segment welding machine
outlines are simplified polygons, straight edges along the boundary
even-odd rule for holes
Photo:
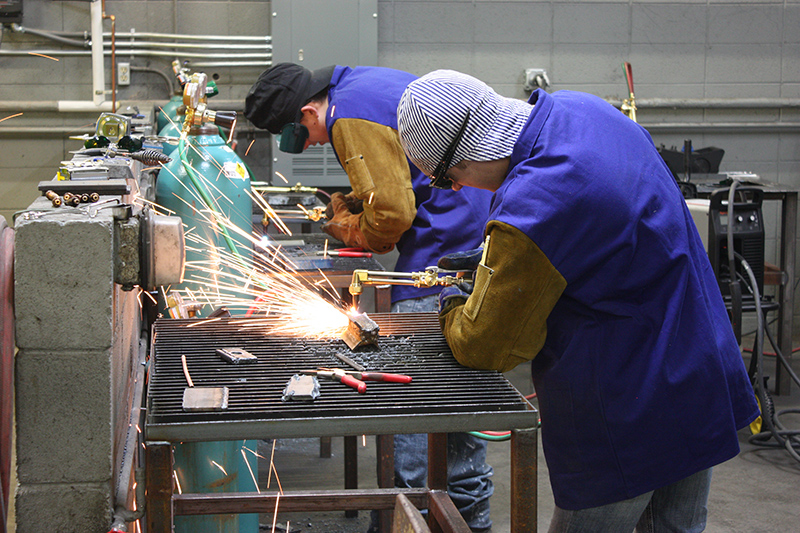
[[[729,189],[717,189],[710,195],[708,250],[710,260],[724,297],[730,297],[729,285],[732,281],[728,258],[728,227],[730,223],[733,236],[733,251],[741,256],[749,265],[756,277],[759,294],[763,294],[765,242],[765,233],[762,213],[763,189],[755,187],[740,187],[735,189],[736,194],[732,208],[728,204]],[[736,277],[742,279],[748,279],[741,262],[737,260]]]
[[[737,187],[735,181],[731,189],[718,189],[711,193],[709,208],[709,223],[708,250],[709,258],[730,315],[732,325],[737,342],[741,343],[742,329],[742,312],[757,310],[761,297],[757,303],[754,296],[763,294],[764,268],[764,226],[761,208],[764,194],[762,189],[753,187]],[[757,287],[753,287],[746,269],[751,269]],[[740,280],[745,280],[745,287],[749,287],[749,291],[743,291]],[[732,244],[732,255],[729,257],[729,237]],[[734,193],[732,206],[729,197],[732,189]]]

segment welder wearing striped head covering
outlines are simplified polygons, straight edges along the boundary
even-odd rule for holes
[[[428,175],[451,180],[454,188],[471,185],[495,191],[486,228],[487,244],[477,269],[471,295],[449,287],[440,297],[440,323],[455,357],[466,366],[504,371],[530,360],[542,421],[542,439],[556,505],[550,531],[702,531],[712,467],[738,454],[737,432],[759,414],[713,270],[682,195],[647,131],[602,99],[583,93],[534,91],[527,104],[501,96],[474,77],[439,70],[409,83],[398,106],[398,130],[405,152]]]

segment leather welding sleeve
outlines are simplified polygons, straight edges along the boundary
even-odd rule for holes
[[[410,228],[416,215],[415,197],[412,186],[410,168],[395,129],[362,119],[338,119],[333,127],[331,141],[348,176],[353,191],[351,201],[361,200],[363,211],[342,219],[341,224],[351,227],[357,226],[365,244],[358,245],[377,253],[385,253],[391,251],[404,232]],[[354,228],[347,233],[356,233]]]
[[[566,281],[532,240],[517,228],[499,221],[490,221],[487,227],[489,239],[485,257],[477,269],[474,290],[464,303],[445,307],[440,314],[442,330],[456,359],[467,367],[505,372],[524,362],[532,360],[544,345],[547,332],[547,318],[566,287]]]

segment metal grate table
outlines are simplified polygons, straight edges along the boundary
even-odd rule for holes
[[[346,490],[336,494],[298,495],[295,500],[285,494],[280,496],[281,510],[392,509],[399,490],[393,488],[393,452],[391,435],[399,433],[429,433],[429,491],[412,490],[407,493],[415,505],[431,508],[432,522],[451,523],[448,512],[455,509],[448,497],[441,507],[441,490],[446,498],[446,433],[480,430],[512,430],[512,526],[515,531],[536,530],[536,429],[539,414],[500,373],[470,369],[457,364],[439,330],[438,317],[433,313],[386,314],[369,315],[381,326],[380,347],[367,347],[362,351],[351,353],[342,340],[298,338],[270,332],[275,323],[265,319],[158,320],[153,329],[154,338],[149,381],[145,437],[148,442],[148,507],[155,532],[159,521],[171,521],[172,514],[239,512],[273,512],[276,495],[173,495],[168,448],[172,442],[368,435],[379,435],[379,488],[372,491]],[[344,366],[332,353],[339,351],[350,356],[369,370],[402,373],[414,377],[410,384],[368,382],[366,395],[335,381],[320,381],[321,396],[312,402],[281,401],[282,391],[293,374],[305,369]],[[194,386],[226,386],[230,391],[227,410],[187,413],[182,406],[182,394],[187,385],[180,357],[185,354]],[[222,347],[241,347],[259,358],[254,365],[233,365],[222,361],[214,351]]]

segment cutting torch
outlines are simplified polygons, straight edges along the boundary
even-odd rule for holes
[[[353,271],[349,292],[354,297],[354,302],[357,306],[357,299],[363,291],[363,285],[408,285],[416,287],[433,287],[439,285],[445,286],[452,285],[460,286],[472,283],[472,271],[464,271],[446,270],[431,266],[422,271],[414,272],[392,272],[357,269]]]

